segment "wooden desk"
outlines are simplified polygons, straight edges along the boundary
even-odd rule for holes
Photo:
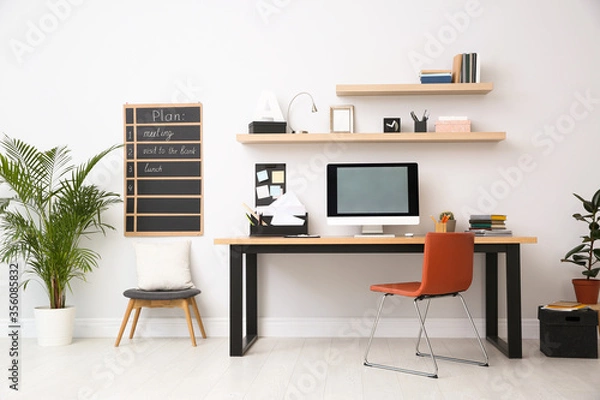
[[[425,236],[416,237],[372,238],[337,237],[307,238],[257,237],[219,238],[214,240],[214,244],[229,245],[230,249],[230,356],[242,356],[258,337],[257,292],[257,254],[289,253],[300,253],[321,254],[328,253],[423,253]],[[520,258],[520,244],[537,244],[537,237],[475,237],[475,252],[485,253],[486,329],[485,335],[488,341],[510,358],[522,358]],[[507,341],[498,337],[498,253],[506,253]],[[245,297],[246,337],[243,336],[244,300],[244,289]]]

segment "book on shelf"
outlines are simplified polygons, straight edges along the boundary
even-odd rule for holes
[[[422,84],[435,83],[451,83],[451,77],[450,75],[444,76],[425,75],[420,77],[420,81]]]
[[[556,302],[550,303],[541,307],[544,309],[559,311],[573,311],[587,308],[589,307],[585,304],[577,302],[560,300]]]
[[[451,83],[452,76],[450,70],[422,70],[420,73],[420,83]]]
[[[442,69],[428,69],[426,70],[422,70],[420,71],[420,75],[433,74],[451,74],[452,72],[452,70]]]
[[[453,57],[452,79],[452,83],[476,83],[480,82],[480,58],[478,53],[459,53]]]

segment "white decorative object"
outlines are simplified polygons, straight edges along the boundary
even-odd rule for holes
[[[256,108],[253,120],[256,121],[285,121],[280,107],[278,103],[277,99],[274,93],[270,91],[262,91]]]
[[[40,346],[61,346],[71,344],[74,325],[75,307],[69,306],[64,308],[54,309],[47,307],[35,307],[34,312],[37,336],[37,341]]]
[[[141,243],[135,243],[136,262],[138,282],[138,288],[144,290],[176,290],[194,287],[189,266],[191,241],[177,241],[178,242],[155,243],[157,242]]]

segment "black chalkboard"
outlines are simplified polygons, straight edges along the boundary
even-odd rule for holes
[[[136,140],[139,142],[153,141],[151,142],[166,141],[164,142],[173,141],[199,141],[201,136],[200,131],[200,125],[163,125],[165,126],[157,125],[144,125],[136,127]],[[133,140],[133,133],[131,133],[131,140]]]
[[[137,124],[177,123],[201,123],[201,109],[197,106],[178,106],[174,105],[171,106],[140,107],[136,108],[136,116],[135,120]]]
[[[137,203],[137,214],[199,214],[201,210],[200,198],[170,198],[162,197],[160,198],[138,198]]]
[[[199,235],[203,234],[202,219],[203,208],[202,171],[202,105],[198,104],[160,104],[124,105],[125,173],[125,235]]]
[[[137,181],[137,195],[201,195],[201,180],[197,179],[189,180],[178,179],[178,180],[145,179]],[[135,190],[135,186],[132,186],[131,190]]]
[[[201,162],[195,162],[165,161],[159,161],[145,162],[137,162],[137,177],[144,177],[200,177],[201,173]]]
[[[174,144],[176,143],[158,144],[152,143],[154,144],[138,144],[136,151],[137,159],[200,159],[201,149],[199,143],[195,144],[184,143]],[[129,149],[127,146],[127,151],[129,155]]]
[[[137,232],[150,233],[160,232],[181,233],[186,233],[190,234],[200,231],[202,226],[201,221],[201,216],[141,216],[136,218]]]

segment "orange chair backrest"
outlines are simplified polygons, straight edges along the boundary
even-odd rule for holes
[[[430,295],[452,293],[465,291],[470,287],[473,275],[474,241],[474,234],[468,232],[460,233],[437,233],[431,232],[426,234],[424,250],[424,258],[420,293]]]

